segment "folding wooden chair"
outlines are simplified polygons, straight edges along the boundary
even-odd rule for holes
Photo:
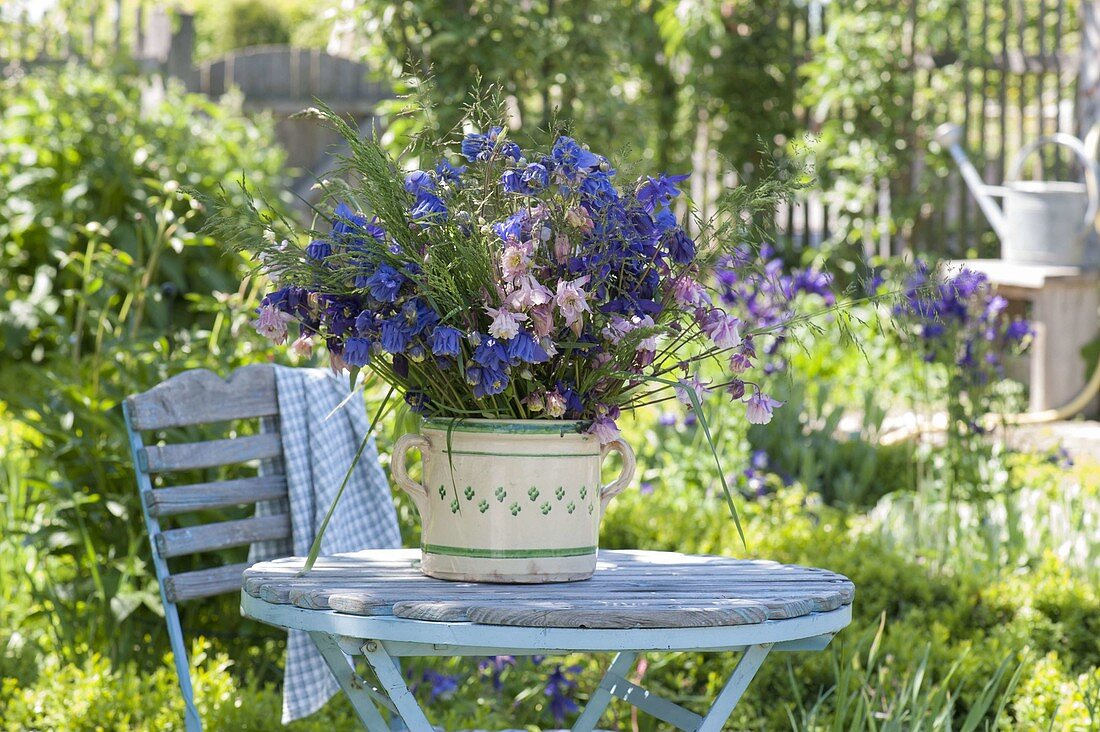
[[[168,566],[168,559],[291,537],[289,514],[246,518],[161,530],[161,518],[287,497],[287,483],[282,467],[282,442],[278,427],[278,404],[274,366],[263,364],[243,367],[224,379],[207,370],[190,371],[171,378],[145,393],[129,397],[123,406],[135,470],[178,677],[185,703],[185,725],[188,732],[199,732],[203,727],[195,705],[188,660],[176,603],[241,590],[244,563],[173,573]],[[156,433],[175,428],[221,423],[249,419],[265,419],[268,431],[247,436],[187,443],[163,444]],[[253,462],[264,461],[263,475],[166,487],[154,487],[156,476]]]

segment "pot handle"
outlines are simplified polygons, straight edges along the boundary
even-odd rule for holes
[[[406,461],[409,449],[416,449],[421,452],[424,475],[427,471],[431,442],[426,436],[410,433],[401,436],[394,444],[392,451],[390,467],[395,483],[412,498],[422,516],[426,513],[428,500],[427,491],[423,485],[412,480],[408,475]]]
[[[601,512],[605,511],[611,500],[625,489],[632,479],[635,471],[636,463],[635,455],[631,447],[623,439],[617,439],[604,445],[601,449],[601,462],[611,452],[617,452],[621,455],[623,462],[622,471],[617,479],[600,490]]]

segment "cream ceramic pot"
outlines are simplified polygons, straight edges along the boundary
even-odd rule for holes
[[[453,580],[511,583],[561,582],[588,579],[595,570],[600,519],[610,500],[627,486],[635,471],[634,451],[619,439],[601,447],[595,436],[579,433],[577,423],[543,420],[428,420],[419,434],[405,434],[394,445],[391,466],[396,483],[416,502],[422,521],[422,572],[434,577]],[[607,486],[601,485],[601,463],[611,450],[621,453],[623,464],[621,475]],[[406,469],[407,451],[417,448],[422,454],[423,484],[411,480]]]

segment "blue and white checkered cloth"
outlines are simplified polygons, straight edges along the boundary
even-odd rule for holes
[[[293,555],[307,556],[322,521],[346,474],[361,441],[370,426],[363,399],[358,396],[348,397],[348,378],[335,376],[328,370],[275,367],[283,451],[283,468],[287,478],[292,536],[291,542],[260,542],[252,546],[249,558],[253,562]],[[359,461],[322,540],[321,555],[377,548],[400,548],[401,542],[391,489],[379,462],[373,437]],[[288,639],[284,681],[282,720],[284,724],[318,711],[340,688],[307,633],[291,629]],[[257,515],[271,515],[286,512],[286,504],[271,503],[257,505]]]

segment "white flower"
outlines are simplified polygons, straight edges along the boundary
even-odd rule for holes
[[[508,295],[506,300],[509,307],[516,311],[526,310],[549,303],[553,300],[554,295],[548,288],[541,284],[531,275],[526,275],[519,278],[517,289]]]
[[[258,308],[258,317],[250,323],[258,332],[278,345],[286,343],[288,333],[287,324],[295,320],[293,316],[269,305]]]
[[[527,272],[527,268],[530,262],[530,250],[526,245],[518,244],[511,244],[505,247],[501,257],[501,267],[504,278],[509,281],[513,281]]]
[[[587,275],[571,281],[559,280],[555,298],[555,303],[561,311],[567,327],[573,327],[574,331],[578,333],[583,322],[583,312],[591,312],[587,303],[586,294],[581,287],[590,279]]]
[[[489,327],[489,333],[495,338],[502,340],[508,340],[514,337],[519,331],[519,322],[527,319],[527,315],[512,312],[503,307],[499,309],[495,309],[486,307],[486,312],[493,318],[493,322]]]

